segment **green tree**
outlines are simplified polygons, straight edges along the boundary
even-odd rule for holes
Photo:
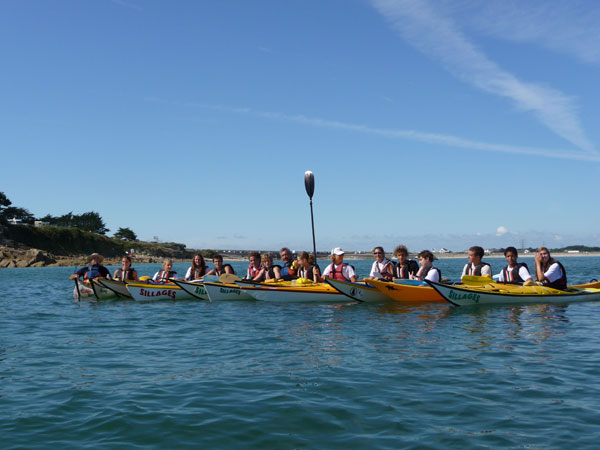
[[[120,239],[124,239],[130,241],[137,241],[137,236],[135,232],[134,232],[129,228],[119,228],[117,232],[114,234],[114,238]]]
[[[6,223],[6,219],[7,217],[4,212],[6,208],[10,206],[13,203],[5,196],[4,192],[0,192],[0,223]]]
[[[13,218],[19,219],[25,224],[33,224],[36,218],[26,209],[17,207],[9,206],[4,209],[3,212],[4,217],[8,219]]]
[[[78,228],[82,230],[104,235],[110,230],[106,227],[104,222],[100,216],[97,212],[91,211],[82,214],[78,216],[77,215],[73,216],[73,222],[72,226]]]

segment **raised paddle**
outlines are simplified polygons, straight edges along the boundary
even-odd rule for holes
[[[219,282],[229,284],[237,282],[241,280],[237,275],[229,273],[225,273],[219,276]]]
[[[309,197],[310,201],[311,223],[312,227],[313,249],[315,259],[315,263],[317,259],[316,245],[315,236],[314,223],[313,206],[312,199],[314,192],[314,175],[312,171],[306,171],[304,175],[305,187],[307,194]]]

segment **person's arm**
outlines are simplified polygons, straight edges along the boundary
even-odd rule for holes
[[[138,280],[138,275],[136,270],[133,270],[131,274],[131,280],[136,281]]]
[[[184,278],[185,281],[190,281],[191,277],[192,267],[188,268],[188,269]]]
[[[254,278],[251,279],[254,281],[262,281],[265,277],[265,268],[263,267]]]
[[[535,265],[536,275],[537,281],[541,282],[545,280],[544,272],[542,268],[541,262],[541,258],[538,251],[537,253],[536,251],[535,258]]]
[[[435,282],[439,282],[440,278],[440,273],[438,269],[434,268],[431,270],[430,270],[425,278],[427,280]]]
[[[215,275],[216,273],[216,269],[214,268],[210,270],[204,275]]]
[[[486,276],[487,277],[492,278],[492,269],[490,265],[484,265],[481,270],[481,272],[482,276]]]
[[[558,263],[553,263],[544,274],[545,279],[552,283],[558,280],[562,277],[562,271]]]
[[[377,261],[375,261],[372,266],[371,270],[369,274],[369,277],[375,277],[376,269],[377,265]]]
[[[352,283],[357,281],[357,278],[354,270],[350,265],[346,265],[348,266],[345,266],[347,270],[348,277]]]
[[[532,279],[532,277],[527,267],[523,266],[519,268],[519,275],[524,282],[525,282]]]
[[[315,265],[313,268],[313,282],[318,283],[323,282],[322,278],[321,277],[319,268]]]
[[[501,270],[497,277],[498,282],[503,283],[505,282],[504,275],[504,270]]]
[[[279,266],[274,266],[273,269],[275,279],[281,279],[281,270]]]
[[[468,267],[470,263],[466,263],[464,267],[461,275],[461,278],[466,275]]]

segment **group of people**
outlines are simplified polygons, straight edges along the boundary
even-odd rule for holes
[[[284,247],[279,251],[282,264],[274,264],[272,254],[253,251],[248,254],[249,264],[245,275],[246,279],[258,282],[272,280],[290,280],[298,278],[305,278],[315,282],[321,282],[326,278],[355,282],[357,278],[354,266],[344,262],[345,251],[338,247],[332,249],[330,257],[331,262],[322,273],[313,255],[305,251],[300,252],[295,259],[289,248]],[[428,280],[439,283],[442,279],[441,270],[433,265],[435,258],[431,251],[424,250],[417,254],[418,262],[410,259],[407,247],[399,244],[394,250],[393,254],[397,261],[386,258],[384,249],[380,246],[373,248],[374,261],[368,278],[392,281],[398,279]],[[545,247],[540,247],[535,254],[535,277],[538,282],[557,289],[566,289],[567,285],[566,271],[560,262],[551,257],[549,250]],[[230,264],[223,264],[223,255],[217,254],[212,257],[213,268],[209,270],[202,254],[196,253],[183,279],[189,281],[200,280],[209,275],[218,276],[229,274],[235,275],[235,271]],[[527,264],[518,262],[518,253],[516,247],[507,247],[504,252],[507,264],[498,275],[498,282],[509,283],[530,284],[534,281]],[[472,246],[468,252],[468,261],[463,268],[461,276],[481,276],[493,278],[491,265],[483,261],[484,251],[481,246]],[[71,279],[90,279],[98,277],[111,278],[110,272],[102,265],[103,257],[97,253],[93,253],[87,260],[88,266],[83,267],[71,275]],[[132,261],[128,254],[122,257],[122,266],[114,271],[112,278],[116,280],[140,280],[136,270],[131,267]],[[162,270],[156,272],[150,281],[156,283],[165,283],[178,278],[177,272],[173,271],[173,263],[171,259],[164,259]]]

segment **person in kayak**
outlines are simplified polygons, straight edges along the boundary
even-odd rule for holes
[[[195,280],[199,279],[204,276],[207,272],[207,267],[205,261],[203,257],[199,252],[193,256],[192,265],[188,269],[185,276],[184,280],[187,281]]]
[[[297,271],[296,261],[293,257],[291,250],[287,247],[283,247],[280,251],[280,256],[283,263],[281,267],[281,278],[284,280],[291,280],[297,278],[296,270]]]
[[[375,256],[375,260],[372,265],[371,272],[370,270],[369,278],[374,279],[382,279],[390,281],[393,279],[394,266],[393,262],[385,257],[385,253],[383,247],[378,246],[373,249],[373,255]]]
[[[213,275],[220,276],[226,273],[229,274],[235,274],[233,267],[229,264],[223,264],[223,256],[219,254],[215,254],[213,257],[213,263],[215,267],[209,271],[206,275]]]
[[[414,260],[409,260],[408,257],[409,252],[406,246],[402,245],[398,245],[394,250],[394,255],[398,260],[395,267],[394,272],[394,279],[409,279],[411,275],[415,275],[419,271],[419,267],[418,263]]]
[[[338,247],[331,250],[331,259],[332,263],[326,267],[323,273],[323,278],[329,278],[348,281],[356,282],[357,278],[353,266],[343,262],[345,252],[340,248]]]
[[[441,279],[441,271],[437,268],[433,266],[434,256],[432,252],[428,250],[422,250],[418,255],[419,265],[420,263],[420,268],[416,275],[411,275],[409,279],[426,280],[435,282],[439,282]]]
[[[273,259],[270,254],[265,252],[261,256],[262,267],[258,273],[253,279],[253,281],[264,281],[276,279],[281,279],[281,266],[277,265],[273,265]]]
[[[262,268],[261,262],[261,258],[259,252],[253,251],[248,254],[248,258],[250,263],[248,267],[247,273],[245,278],[251,280],[255,278],[258,274]]]
[[[116,269],[113,275],[113,279],[121,281],[129,280],[136,281],[138,280],[138,275],[136,270],[131,267],[132,262],[131,260],[131,256],[127,255],[122,257],[122,264],[121,268]]]
[[[492,278],[492,270],[491,266],[487,263],[482,261],[484,255],[484,251],[482,247],[478,246],[474,246],[469,249],[468,254],[468,263],[464,266],[461,277],[467,275],[483,276],[487,277]]]
[[[543,285],[557,289],[567,289],[567,276],[566,271],[560,262],[551,257],[549,250],[545,247],[540,247],[537,251],[535,257],[536,275],[537,281],[542,283]]]
[[[73,280],[83,277],[85,281],[100,277],[109,279],[111,278],[109,270],[105,267],[102,264],[104,257],[97,253],[92,253],[87,259],[88,266],[81,268],[74,273],[70,275],[70,279]]]
[[[503,283],[520,284],[533,280],[526,263],[517,263],[518,253],[516,247],[507,247],[504,252],[505,259],[508,265],[504,267],[498,276],[498,281]]]
[[[169,283],[169,279],[172,278],[177,279],[177,272],[173,271],[173,263],[171,259],[166,259],[163,263],[163,270],[156,272],[152,279],[153,282],[158,283]]]
[[[320,274],[320,269],[315,263],[314,256],[303,250],[298,256],[298,268],[297,273],[299,278],[303,278],[308,279],[316,283],[322,282]]]

